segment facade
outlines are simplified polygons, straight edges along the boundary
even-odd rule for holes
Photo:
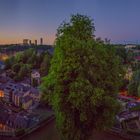
[[[0,98],[4,98],[4,89],[6,86],[5,82],[6,83],[7,82],[7,78],[2,76],[0,76]]]
[[[38,123],[39,117],[37,116],[32,115],[32,114],[30,115],[26,113],[27,114],[23,113],[19,113],[17,114],[11,113],[13,114],[4,113],[1,115],[0,113],[0,118],[2,118],[4,123],[5,123],[12,128],[14,129],[12,130],[17,129],[26,129],[34,126]]]
[[[15,106],[20,107],[24,108],[22,109],[27,109],[33,105],[34,104],[39,103],[41,96],[41,95],[38,89],[32,87],[28,87],[22,86],[22,90],[21,91],[17,91],[13,92],[12,97],[12,102]]]
[[[21,95],[20,97],[19,92],[14,92],[12,98],[12,100],[15,106],[21,106],[20,103],[20,99]]]
[[[31,74],[31,85],[34,86],[38,86],[39,85],[41,81],[40,82],[40,77],[41,77],[39,72],[37,70],[33,70]]]
[[[27,46],[28,45],[34,45],[32,44],[37,45],[38,41],[37,43],[37,39],[36,41],[35,39],[33,44],[32,41],[29,39],[23,39],[23,45]],[[40,38],[40,43],[39,41],[40,45],[43,45],[43,38]]]
[[[30,96],[27,96],[23,97],[21,102],[22,106],[23,109],[27,109],[32,106],[33,102],[32,98]]]
[[[0,100],[1,98],[5,101],[13,104],[17,107],[24,108],[22,109],[27,109],[31,107],[33,105],[35,106],[39,103],[41,95],[40,94],[39,90],[36,88],[34,88],[28,85],[28,86],[21,83],[13,83],[15,82],[8,80],[10,81],[5,82],[4,80],[3,82],[3,77],[0,77]],[[32,76],[34,77],[32,78],[40,78],[40,74],[35,72]]]
[[[12,99],[13,93],[17,91],[17,92],[21,92],[22,90],[22,86],[21,85],[10,82],[6,84],[4,88],[4,100],[8,102],[12,102]]]
[[[17,91],[13,92],[12,97],[12,102],[13,102],[15,106],[22,107],[22,99],[27,96],[28,96],[30,92],[30,88],[28,87],[26,87],[22,85],[19,85],[23,88],[19,91]]]
[[[11,85],[6,85],[6,87],[4,89],[4,100],[8,102],[11,102],[12,100],[12,91],[14,91],[14,87],[9,86]]]

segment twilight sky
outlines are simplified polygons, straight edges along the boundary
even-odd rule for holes
[[[95,35],[103,38],[107,37],[114,43],[140,43],[140,0],[0,0],[0,44],[18,43],[22,42],[22,38],[28,38],[33,40],[38,39],[43,36],[44,42],[48,44],[53,44],[55,37],[57,27],[58,27],[63,20],[68,20],[70,15],[77,13],[85,14],[89,16],[94,19],[96,30]]]

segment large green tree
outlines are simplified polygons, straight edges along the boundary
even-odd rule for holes
[[[50,66],[51,55],[48,53],[46,53],[40,67],[40,72],[41,76],[45,76],[48,75],[49,70]]]
[[[119,109],[119,105],[116,99],[122,76],[121,71],[121,66],[119,60],[116,56],[113,49],[105,45],[106,44],[96,42],[93,38],[95,29],[93,22],[89,17],[77,14],[78,15],[72,15],[69,23],[63,22],[58,29],[57,35],[55,52],[51,62],[51,67],[48,76],[43,78],[43,82],[41,88],[44,94],[43,99],[47,101],[52,105],[55,112],[56,117],[57,127],[59,130],[62,140],[88,140],[94,128],[97,129],[104,129],[109,127],[113,125],[115,115]]]
[[[29,76],[30,76],[31,70],[31,66],[28,64],[23,64],[23,65],[20,70],[18,74],[19,78],[20,79],[24,79],[24,77]]]
[[[124,46],[120,45],[121,46],[115,46],[117,45],[113,46],[115,49],[116,55],[119,56],[123,64],[129,63],[127,62],[130,60],[127,59],[128,55],[127,57],[127,52]]]
[[[16,73],[18,73],[20,69],[21,65],[20,63],[17,63],[12,66],[12,70]]]

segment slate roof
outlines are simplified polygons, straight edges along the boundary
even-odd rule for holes
[[[28,125],[29,121],[27,117],[21,116],[18,115],[15,120],[14,123],[15,126],[17,127],[24,128],[28,128]]]

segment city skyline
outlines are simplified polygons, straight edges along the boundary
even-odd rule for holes
[[[55,39],[55,35],[58,27],[64,20],[68,21],[70,15],[78,13],[87,15],[94,19],[95,26],[96,30],[95,35],[98,37],[111,39],[111,42],[116,43],[140,43],[140,34],[139,30],[140,21],[139,17],[140,9],[139,10],[140,1],[138,0],[130,1],[132,0],[120,0],[116,1],[108,0],[72,0],[69,2],[65,0],[58,1],[58,0],[17,0],[0,0],[0,20],[1,18],[0,25],[0,44],[11,44],[22,43],[23,38],[30,38],[31,40],[35,40],[41,37],[44,38],[44,44],[53,44]]]

